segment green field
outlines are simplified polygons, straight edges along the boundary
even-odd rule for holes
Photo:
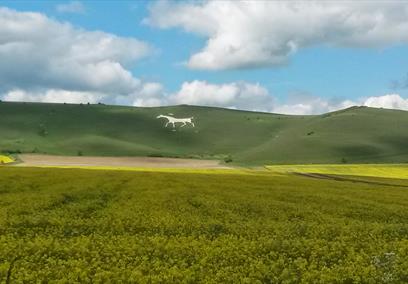
[[[0,153],[34,152],[58,155],[111,156],[153,156],[186,157],[228,160],[237,165],[303,164],[316,163],[324,164],[355,163],[408,163],[408,112],[402,111],[356,107],[345,110],[317,116],[294,116],[240,111],[206,107],[182,106],[151,108],[143,108],[97,105],[43,104],[36,103],[14,103],[0,102],[0,119]],[[169,128],[164,128],[164,121],[156,119],[156,115],[172,113],[177,117],[194,117],[196,128],[188,126],[173,131]]]
[[[267,171],[221,172],[214,174],[207,172],[160,172],[27,168],[0,167],[0,282],[11,283],[53,282],[68,283],[107,283],[111,282],[168,283],[401,283],[408,282],[408,181],[364,177],[373,184],[317,179],[287,174],[273,174]]]

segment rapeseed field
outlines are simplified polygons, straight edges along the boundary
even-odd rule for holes
[[[345,165],[339,164],[329,164],[331,165],[318,164],[314,165],[312,164],[310,165],[279,165],[267,166],[267,168],[273,172],[282,173],[313,173],[317,174],[340,175],[365,176],[390,178],[403,179],[408,179],[408,164],[349,164]]]
[[[5,164],[14,162],[15,161],[11,158],[7,156],[1,155],[0,156],[0,164]]]
[[[66,283],[262,283],[408,283],[408,181],[371,178],[372,184],[318,179],[287,174],[272,175],[264,172],[248,174],[133,171],[1,167],[0,172],[0,283],[61,282]]]

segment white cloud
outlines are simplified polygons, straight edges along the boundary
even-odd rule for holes
[[[365,100],[363,104],[365,106],[378,108],[397,109],[404,110],[408,110],[408,99],[403,99],[400,95],[396,94],[389,94],[387,95],[375,97],[370,97],[366,99]]]
[[[0,59],[0,93],[6,94],[18,90],[25,93],[29,97],[37,97],[43,95],[39,100],[56,101],[56,95],[61,95],[61,102],[68,99],[64,95],[73,94],[105,94],[104,98],[111,99],[115,96],[126,95],[137,92],[143,88],[143,83],[132,75],[127,66],[148,55],[151,49],[148,44],[133,38],[120,37],[115,35],[98,31],[89,31],[74,27],[68,23],[62,23],[51,19],[40,13],[20,12],[5,8],[0,8]]]
[[[203,81],[184,82],[179,91],[169,97],[169,102],[173,104],[185,104],[213,106],[251,110],[269,111],[273,106],[273,97],[269,95],[267,90],[258,84],[253,84],[245,82],[238,82],[223,84],[211,84]]]
[[[150,16],[143,21],[149,25],[165,28],[181,27],[188,32],[194,33],[208,38],[206,45],[202,50],[192,55],[186,64],[191,68],[212,70],[246,68],[285,64],[290,56],[299,49],[311,46],[324,45],[343,47],[384,47],[401,43],[408,43],[408,2],[402,1],[269,1],[210,1],[180,2],[160,1],[150,6]]]
[[[275,105],[273,112],[277,113],[288,114],[302,115],[313,114],[320,114],[346,108],[360,104],[349,100],[339,99],[327,99],[315,96],[310,94],[306,92],[298,91],[294,91],[288,95],[286,100]]]
[[[381,96],[375,96],[363,98],[359,98],[355,100],[345,99],[327,99],[315,96],[302,92],[297,92],[289,96],[287,100],[283,102],[279,100],[265,88],[259,84],[241,81],[222,84],[214,84],[204,81],[195,80],[188,82],[184,82],[178,91],[171,94],[166,94],[162,85],[157,83],[143,83],[141,87],[135,93],[122,97],[118,98],[115,102],[120,104],[147,107],[184,104],[193,105],[221,107],[235,109],[297,115],[321,114],[339,110],[355,106],[363,106],[392,109],[408,110],[408,100],[397,94],[388,94]]]
[[[56,10],[61,13],[74,13],[81,14],[85,13],[85,6],[79,1],[72,1],[64,4],[60,4],[56,6]]]
[[[115,35],[98,31],[90,31],[74,27],[68,23],[62,23],[51,19],[40,13],[20,12],[0,7],[0,94],[3,99],[11,101],[35,101],[42,102],[93,103],[100,102],[139,106],[156,106],[174,104],[189,104],[215,106],[241,109],[298,114],[309,114],[322,113],[355,105],[363,105],[389,108],[408,109],[408,100],[394,94],[351,101],[333,101],[311,96],[297,97],[288,102],[280,103],[261,84],[246,82],[236,82],[217,84],[197,80],[183,83],[179,91],[167,95],[163,86],[156,82],[146,82],[134,77],[128,68],[136,61],[148,55],[151,49],[148,44],[133,38],[120,37]],[[217,2],[195,5],[182,3],[177,5],[184,12],[178,16],[161,19],[164,21],[153,23],[165,27],[170,26],[178,19],[184,23],[186,29],[205,35],[216,35],[219,31],[218,15],[214,20],[214,14],[208,12],[220,4],[225,10],[236,2],[221,2],[224,6]],[[393,27],[398,28],[401,19],[397,16],[405,15],[405,10],[395,15]],[[253,34],[255,40],[259,40],[260,35],[268,37],[261,28]],[[195,22],[191,24],[191,16],[185,13],[193,8]],[[236,22],[232,21],[222,28],[228,32]],[[250,55],[247,60],[257,60],[257,52]],[[203,24],[199,19],[205,16],[209,24]],[[270,43],[268,38],[264,47],[269,49]],[[248,21],[245,11],[242,21]],[[280,45],[280,37],[275,37],[277,44]],[[225,63],[223,58],[218,58],[221,65]],[[373,34],[377,34],[377,27],[374,26]],[[269,4],[261,3],[266,9]],[[224,54],[227,58],[231,50]],[[232,15],[238,11],[232,9]],[[383,21],[388,22],[388,15]],[[389,34],[396,34],[394,29]],[[251,7],[250,3],[242,2]],[[265,21],[260,16],[259,21]],[[157,5],[171,5],[161,3]],[[285,58],[288,54],[282,53]]]
[[[302,93],[298,93],[291,95],[287,101],[283,103],[270,94],[267,89],[257,83],[242,82],[234,82],[222,84],[212,84],[205,81],[196,81],[184,82],[178,92],[165,96],[161,96],[160,104],[163,105],[185,104],[194,105],[213,106],[254,111],[272,112],[276,113],[304,115],[311,114],[319,114],[346,108],[355,105],[363,105],[363,102],[355,102],[348,100],[328,100]]]
[[[381,96],[375,96],[364,98],[360,98],[354,101],[350,100],[341,100],[333,101],[311,96],[304,99],[296,100],[289,103],[282,104],[278,104],[273,108],[272,112],[287,114],[307,115],[308,114],[320,114],[348,108],[354,106],[365,106],[369,107],[380,108],[404,110],[408,110],[408,99],[403,98],[397,94],[388,94]]]
[[[284,102],[278,100],[261,85],[247,82],[235,82],[223,84],[212,84],[205,81],[196,81],[184,82],[178,92],[165,96],[162,91],[157,91],[153,97],[153,103],[147,106],[183,104],[224,107],[229,108],[247,110],[299,115],[320,114],[348,108],[354,106],[364,106],[382,108],[408,110],[408,99],[403,98],[397,94],[387,94],[383,96],[376,96],[364,98],[360,98],[356,100],[342,99],[326,99],[310,95],[300,92],[293,94]],[[134,105],[143,106],[144,101],[140,101],[143,102]]]
[[[138,91],[130,95],[131,101],[130,105],[131,104],[134,106],[149,107],[165,105],[167,104],[166,99],[164,95],[164,89],[162,85],[158,83],[145,83]]]
[[[107,102],[124,105],[131,105],[141,107],[148,107],[183,104],[221,107],[254,111],[259,111],[285,114],[300,115],[321,114],[347,108],[353,106],[363,106],[392,109],[408,110],[408,100],[397,94],[389,94],[358,99],[354,101],[350,100],[335,100],[325,99],[309,95],[294,95],[285,103],[280,102],[263,87],[258,84],[243,82],[235,82],[224,84],[213,84],[203,81],[184,82],[179,91],[172,94],[166,94],[162,85],[158,83],[144,82],[135,92],[125,96],[113,96],[100,92],[70,91],[54,89],[28,91],[17,89],[7,92],[2,98],[7,101],[15,101],[65,103],[88,103]]]
[[[98,102],[102,100],[106,97],[106,94],[93,92],[85,92],[71,91],[50,89],[41,91],[29,92],[24,90],[16,89],[6,93],[3,98],[7,101],[37,102],[60,103],[64,102],[67,103],[94,103]]]

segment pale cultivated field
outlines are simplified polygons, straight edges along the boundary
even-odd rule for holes
[[[23,154],[19,156],[21,162],[17,166],[35,167],[39,166],[42,167],[47,166],[70,167],[125,167],[134,168],[138,167],[143,168],[177,168],[200,169],[224,169],[229,168],[214,160],[203,160],[189,159],[167,158],[145,157],[94,157],[72,156],[58,156],[29,154]]]

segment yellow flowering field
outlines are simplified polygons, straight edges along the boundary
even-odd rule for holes
[[[408,179],[408,164],[351,164],[332,164],[328,165],[322,164],[317,164],[315,165],[279,165],[267,166],[266,168],[273,172],[278,173],[310,173],[317,174],[340,175],[362,176],[373,177],[391,178],[404,179]]]
[[[408,180],[393,180],[394,184],[380,184],[377,178],[366,177],[372,184],[312,178],[288,174],[273,174],[267,171],[253,171],[252,175],[240,171],[184,172],[106,170],[12,167],[1,168],[0,189],[0,283],[408,283]]]
[[[0,164],[5,164],[10,163],[15,161],[11,158],[7,156],[1,155],[0,156]]]

